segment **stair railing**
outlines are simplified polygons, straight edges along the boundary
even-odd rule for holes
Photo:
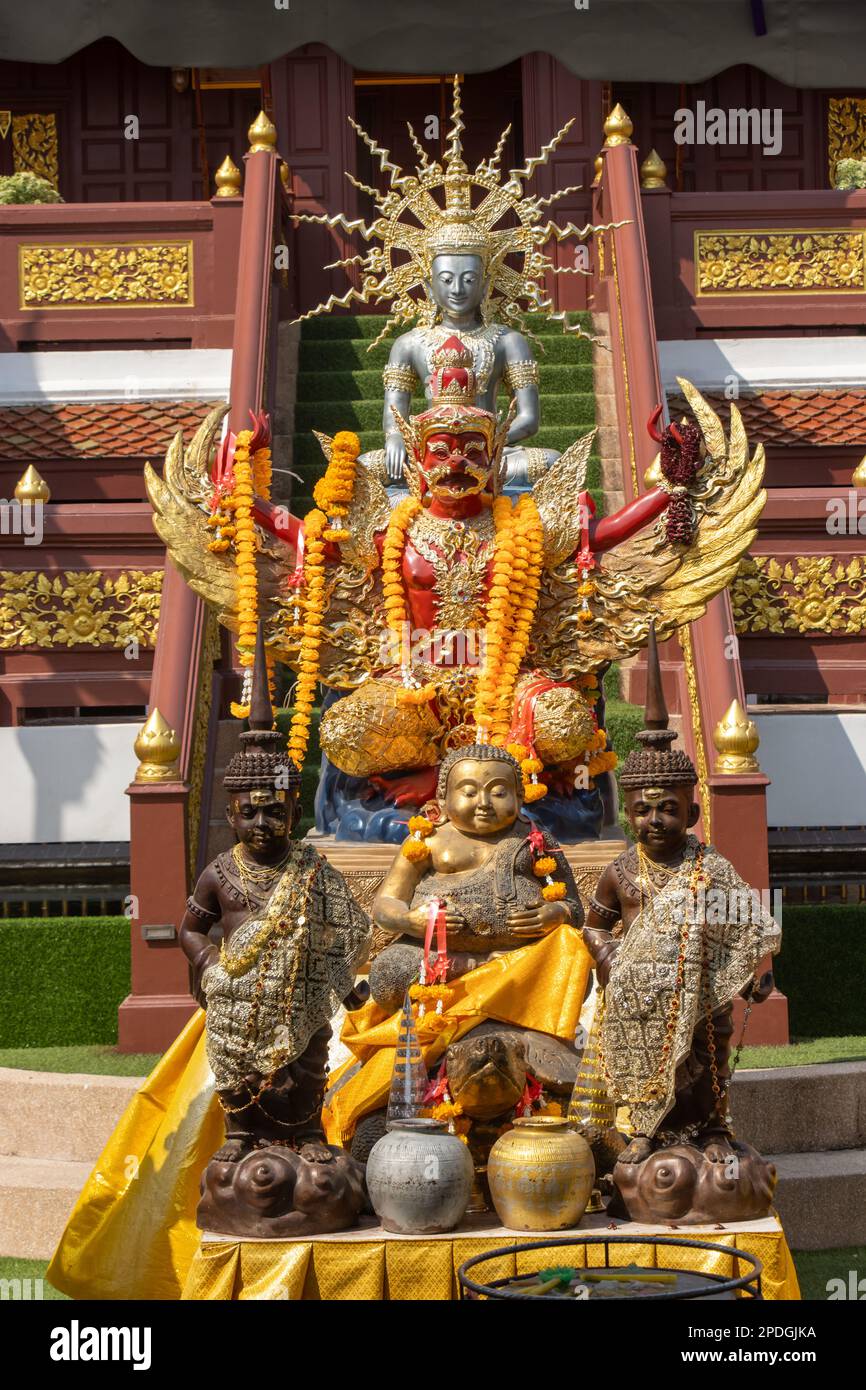
[[[653,193],[642,190],[635,146],[630,142],[631,123],[620,107],[604,123],[607,140],[601,156],[601,172],[594,190],[593,223],[623,223],[599,235],[594,255],[594,307],[609,314],[623,487],[627,499],[646,491],[644,476],[657,450],[645,426],[657,405],[666,403],[660,373],[642,200]],[[736,771],[736,758],[716,749],[714,738],[735,700],[742,711],[745,699],[729,594],[725,591],[713,600],[703,618],[679,630],[680,662],[673,643],[666,644],[668,664],[673,653],[679,708],[684,714],[684,741],[698,771],[702,820],[698,830],[734,862],[744,879],[760,889],[769,887],[765,796],[767,780],[754,759],[744,755]]]
[[[210,799],[209,760],[213,753],[216,724],[234,680],[227,641],[221,640],[216,620],[166,557],[159,626],[152,676],[148,719],[135,745],[141,762],[130,788],[130,825],[132,970],[131,993],[119,1008],[119,1045],[122,1051],[159,1051],[168,1045],[194,1011],[187,964],[177,945],[177,930],[205,848]],[[274,289],[274,244],[280,206],[276,131],[263,111],[250,128],[238,262],[228,426],[235,433],[250,426],[249,412],[273,408],[277,299]]]

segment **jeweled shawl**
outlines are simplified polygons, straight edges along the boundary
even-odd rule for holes
[[[646,904],[630,926],[614,959],[606,991],[602,1044],[606,1072],[618,1102],[629,1104],[635,1132],[652,1136],[674,1103],[676,1068],[689,1054],[695,1029],[708,1008],[714,1011],[726,1005],[748,984],[761,958],[780,949],[781,928],[731,864],[710,845],[704,851],[705,896],[694,899],[689,886],[699,842],[690,835],[683,866]],[[668,1054],[662,1058],[675,990],[681,933],[685,935],[684,978],[679,1011]]]
[[[262,912],[246,920],[232,935],[225,949],[226,965],[215,963],[205,974],[203,986],[207,1001],[207,1055],[219,1089],[236,1088],[251,1070],[267,1076],[302,1055],[314,1033],[329,1022],[353,987],[357,967],[362,963],[370,942],[371,922],[350,894],[344,879],[310,846],[299,844]],[[236,973],[247,952],[255,956],[249,967]],[[250,1037],[250,1016],[256,1010]],[[260,949],[250,950],[260,939]]]

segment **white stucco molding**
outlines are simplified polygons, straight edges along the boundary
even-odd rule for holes
[[[0,355],[0,406],[14,405],[137,400],[225,400],[228,396],[232,355],[230,349],[151,350],[8,353]]]
[[[661,376],[665,391],[678,392],[677,376],[685,377],[702,391],[722,391],[735,380],[740,390],[866,387],[866,338],[859,336],[832,336],[663,340],[658,343]]]

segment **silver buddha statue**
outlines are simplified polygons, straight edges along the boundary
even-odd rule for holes
[[[302,320],[355,302],[392,305],[388,321],[371,348],[399,325],[415,325],[396,338],[384,374],[383,447],[360,456],[393,495],[403,480],[406,451],[392,408],[408,418],[413,391],[423,382],[429,403],[433,353],[452,335],[473,352],[478,407],[494,412],[501,385],[509,393],[514,409],[504,453],[506,492],[518,492],[532,487],[558,456],[557,451],[521,444],[535,434],[540,424],[538,367],[523,330],[525,314],[539,311],[561,322],[566,331],[582,333],[555,305],[544,289],[544,276],[558,268],[543,249],[550,240],[585,239],[597,228],[561,226],[543,217],[550,205],[578,189],[570,186],[544,198],[527,193],[524,185],[538,167],[546,163],[573,123],[569,120],[536,157],[503,179],[499,164],[511,126],[503,130],[493,154],[470,171],[463,158],[460,86],[455,76],[451,120],[443,162],[431,160],[409,125],[409,133],[420,161],[414,174],[405,174],[358,124],[351,122],[390,180],[385,193],[346,177],[374,199],[377,215],[370,226],[342,215],[297,215],[295,220],[325,224],[382,244],[334,264],[358,270],[359,285],[302,315]]]

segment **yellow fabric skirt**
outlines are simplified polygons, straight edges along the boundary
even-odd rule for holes
[[[204,1012],[198,1010],[132,1100],[105,1147],[74,1208],[48,1271],[49,1282],[72,1297],[102,1300],[180,1298],[200,1242],[195,1217],[202,1171],[225,1137],[223,1121],[205,1051]],[[445,1031],[433,1035],[422,1021],[418,1032],[425,1060],[435,1063],[449,1044],[484,1019],[498,1019],[573,1040],[589,974],[590,958],[577,932],[563,926],[540,941],[488,963],[454,982]],[[347,1017],[342,1038],[365,1066],[341,1088],[324,1118],[330,1142],[348,1142],[359,1117],[385,1102],[389,1089],[399,1030],[400,1012],[388,1017],[373,1003]]]
[[[430,1015],[418,1021],[418,1039],[426,1065],[433,1066],[449,1045],[484,1020],[495,1020],[551,1034],[573,1042],[590,975],[591,959],[578,932],[564,925],[538,941],[492,960],[448,984],[453,994],[443,1014],[445,1029]],[[360,1118],[385,1104],[390,1088],[400,1028],[400,1011],[389,1016],[373,1001],[346,1017],[341,1039],[354,1055],[332,1078],[333,1092],[323,1117],[329,1142],[348,1145]],[[359,1059],[364,1063],[360,1071],[344,1080]]]
[[[467,1260],[486,1251],[534,1239],[531,1235],[509,1232],[481,1235],[467,1230],[442,1237],[395,1238],[376,1231],[374,1238],[357,1235],[290,1241],[246,1242],[232,1239],[203,1241],[194,1259],[183,1295],[184,1300],[338,1300],[391,1301],[448,1300],[458,1298],[457,1269]],[[754,1222],[755,1231],[722,1231],[688,1227],[679,1232],[684,1238],[709,1240],[726,1249],[744,1250],[762,1261],[762,1293],[765,1300],[798,1300],[800,1295],[795,1268],[783,1232],[776,1221]],[[635,1264],[652,1268],[661,1265],[730,1278],[733,1262],[723,1250],[713,1252],[700,1250],[654,1251],[644,1230],[632,1244],[611,1247],[611,1265]],[[474,1276],[482,1281],[525,1275],[538,1269],[541,1257],[530,1250],[486,1264]],[[565,1262],[574,1267],[603,1265],[603,1253],[597,1247],[576,1248],[549,1253],[541,1260]],[[668,1236],[676,1233],[660,1227],[657,1234]],[[594,1228],[584,1234],[607,1234]],[[549,1236],[564,1236],[567,1232],[550,1232]],[[746,1273],[744,1264],[734,1272]]]
[[[224,1140],[223,1119],[205,1052],[204,1013],[199,1009],[134,1096],[105,1147],[74,1208],[46,1275],[51,1284],[74,1298],[104,1300],[179,1299],[201,1235],[195,1223],[200,1177],[209,1159]]]

